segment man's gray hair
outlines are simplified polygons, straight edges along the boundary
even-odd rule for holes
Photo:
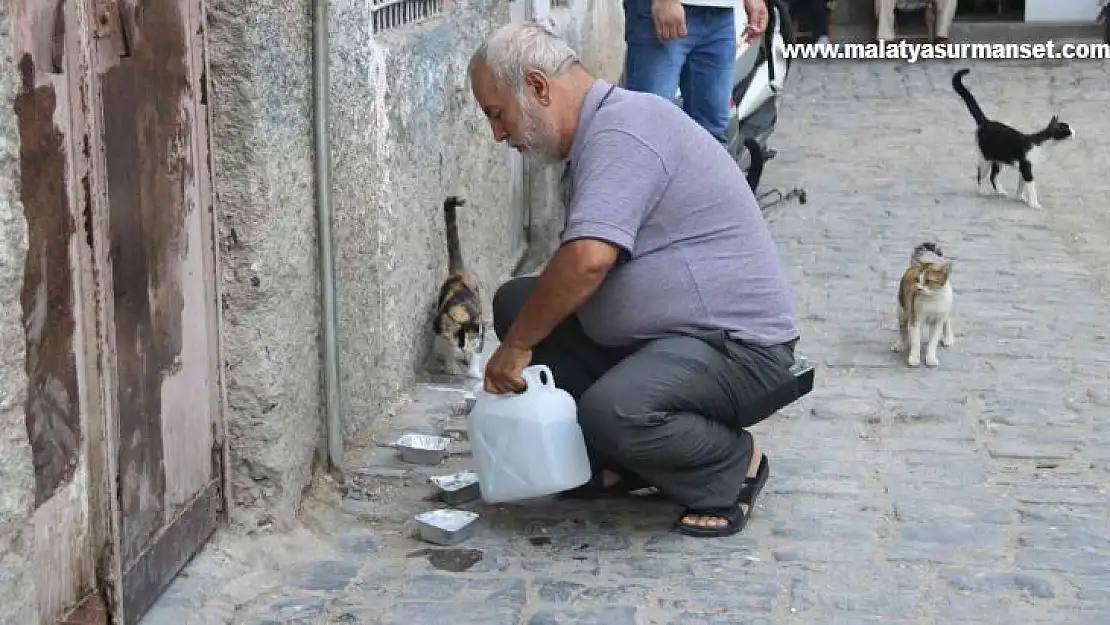
[[[525,72],[532,70],[539,71],[550,77],[558,77],[580,62],[578,55],[564,40],[541,23],[529,22],[507,24],[499,28],[475,51],[470,60],[468,72],[472,73],[478,64],[484,64],[491,70],[497,88],[510,87],[519,99],[523,94]]]

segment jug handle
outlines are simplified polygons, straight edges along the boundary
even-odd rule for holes
[[[527,385],[525,392],[532,389],[533,383],[538,387],[549,389],[554,387],[554,380],[553,375],[548,366],[540,364],[541,365],[531,365],[523,369],[522,373]]]

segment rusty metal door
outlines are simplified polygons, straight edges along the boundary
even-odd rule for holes
[[[93,190],[102,200],[101,236],[108,251],[100,258],[106,271],[103,290],[105,370],[109,392],[109,470],[113,472],[113,556],[101,575],[107,583],[114,622],[129,625],[137,622],[186,563],[204,545],[224,514],[223,463],[224,437],[221,416],[216,279],[208,142],[203,0],[84,0],[92,13],[90,23],[99,146],[102,156]]]

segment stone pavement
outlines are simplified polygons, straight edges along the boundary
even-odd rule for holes
[[[741,536],[716,540],[685,539],[666,531],[676,509],[662,503],[638,502],[482,507],[479,534],[453,551],[440,551],[407,536],[400,520],[431,505],[418,500],[426,490],[411,476],[378,468],[357,500],[324,479],[308,494],[302,526],[286,534],[217,537],[163,596],[145,625],[200,623],[528,624],[532,625],[933,623],[1110,624],[1110,325],[1105,320],[1110,297],[1110,178],[1100,166],[1110,146],[1110,69],[1104,61],[1067,64],[978,62],[966,82],[988,113],[1031,129],[1056,112],[1077,129],[1078,138],[1036,171],[1044,210],[975,194],[971,118],[949,85],[954,63],[812,62],[795,66],[774,143],[781,151],[765,173],[766,186],[806,186],[809,202],[776,207],[768,214],[795,284],[804,338],[799,349],[819,365],[816,391],[756,429],[773,471],[753,521]],[[895,336],[895,286],[914,244],[936,238],[955,260],[956,347],[941,352],[939,369],[911,369],[888,348]],[[398,410],[398,420],[440,409],[458,396],[426,387]],[[352,454],[373,465],[383,449],[369,446]],[[1005,186],[1015,189],[1015,172],[1006,172]]]

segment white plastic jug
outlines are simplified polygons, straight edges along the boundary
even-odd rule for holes
[[[476,400],[468,418],[468,433],[482,497],[488,503],[508,502],[549,495],[585,484],[591,475],[583,434],[577,421],[577,406],[569,393],[556,387],[550,369],[542,364],[525,367],[522,373],[528,387],[523,393],[496,395],[478,389]]]

